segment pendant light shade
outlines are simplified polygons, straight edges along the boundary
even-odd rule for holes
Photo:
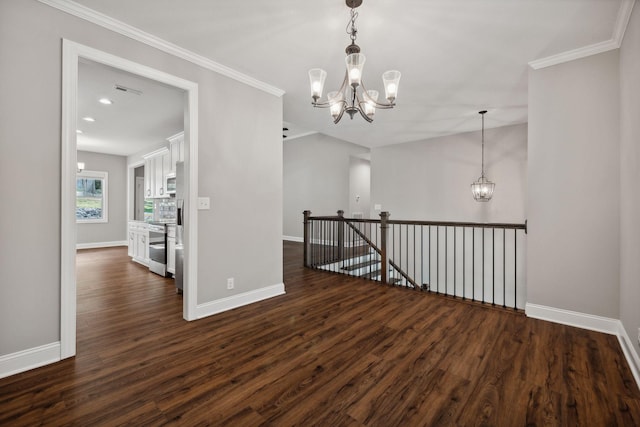
[[[484,115],[488,112],[485,110],[479,112],[482,117],[482,151],[481,176],[476,181],[471,184],[471,189],[474,199],[479,202],[486,202],[491,200],[495,187],[495,183],[491,182],[485,177],[484,170]]]

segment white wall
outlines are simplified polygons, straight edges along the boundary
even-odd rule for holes
[[[619,133],[619,61],[618,50],[605,53],[539,70],[531,70],[529,77],[529,139],[528,216],[529,224],[527,269],[528,273],[528,302],[536,304],[612,318],[619,317],[619,238],[620,174],[618,169],[620,158]]]
[[[283,182],[284,194],[284,222],[283,231],[285,236],[303,238],[303,210],[310,210],[314,216],[323,215],[335,215],[338,210],[343,209],[347,213],[350,208],[350,158],[355,155],[367,153],[369,149],[321,134],[315,134],[284,142],[283,156],[284,162]]]
[[[86,170],[108,172],[108,223],[77,223],[77,244],[87,244],[117,242],[127,242],[127,213],[126,209],[127,187],[127,170],[126,157],[82,151],[77,151],[78,162],[84,162]]]
[[[0,289],[0,356],[60,341],[60,287],[61,101],[62,38],[66,38],[197,83],[199,90],[199,195],[211,197],[212,210],[199,211],[198,298],[199,304],[282,283],[282,99],[213,72],[35,1],[3,0],[0,4],[0,76],[0,142],[0,179],[19,185],[3,186],[2,203],[16,209],[2,209],[0,216],[0,269],[3,273]],[[235,277],[235,290],[226,290],[227,277]]]
[[[527,125],[523,124],[485,130],[485,172],[487,177],[496,183],[494,195],[490,202],[476,202],[472,197],[470,186],[481,174],[481,132],[465,133],[422,141],[388,146],[372,149],[371,160],[371,205],[380,204],[383,211],[389,211],[393,220],[413,220],[523,223],[526,218],[525,202],[527,159]],[[488,124],[491,116],[488,112],[486,119]],[[378,218],[378,211],[371,216]]]
[[[638,187],[640,179],[640,7],[636,4],[626,31],[620,54],[621,131],[620,162],[620,264],[620,318],[639,355],[640,347],[636,338],[640,324],[640,194]]]

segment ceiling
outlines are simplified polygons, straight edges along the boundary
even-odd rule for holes
[[[289,140],[298,135],[319,132],[363,146],[372,147],[418,140],[480,129],[481,123],[477,111],[487,108],[486,124],[488,128],[527,122],[527,85],[529,62],[612,40],[619,29],[621,11],[629,6],[629,0],[367,0],[358,9],[358,43],[367,58],[363,78],[368,89],[377,89],[383,93],[381,75],[388,68],[402,71],[396,109],[377,111],[374,122],[370,124],[356,116],[352,121],[346,116],[335,126],[327,110],[312,108],[307,71],[316,67],[325,69],[328,74],[324,91],[337,90],[344,73],[344,49],[350,41],[345,29],[349,19],[349,9],[342,0],[273,0],[179,0],[76,0],[80,4],[285,91],[283,112]]]
[[[78,128],[82,133],[77,134],[77,146],[79,150],[126,156],[157,146],[171,136],[183,130],[184,91],[152,80],[83,59],[79,64],[78,73]],[[102,98],[110,99],[113,103],[107,106],[98,101]],[[116,85],[134,90],[124,91],[116,89]],[[84,117],[94,117],[94,122],[85,122]]]

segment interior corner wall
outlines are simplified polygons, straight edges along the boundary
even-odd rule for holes
[[[127,238],[126,230],[127,224],[127,157],[83,151],[77,151],[78,162],[84,162],[86,170],[108,172],[108,198],[107,202],[108,210],[108,223],[77,223],[77,244],[93,244],[117,242],[126,242]]]
[[[347,212],[350,207],[349,201],[350,181],[350,157],[369,152],[367,148],[350,143],[322,134],[314,134],[284,142],[283,155],[283,183],[284,199],[283,232],[285,237],[303,238],[303,211],[310,210],[314,216],[321,215],[336,215],[337,211],[341,209]]]
[[[621,104],[620,167],[620,240],[620,318],[638,354],[640,354],[640,346],[636,338],[640,327],[640,196],[637,186],[640,181],[640,21],[640,7],[637,3],[631,16],[620,51],[620,100]]]
[[[527,124],[485,129],[485,169],[487,177],[496,183],[493,199],[486,203],[475,202],[471,193],[470,184],[477,180],[481,172],[481,132],[477,131],[413,142],[374,148],[371,154],[371,203],[373,208],[377,204],[381,205],[381,210],[390,212],[392,220],[410,220],[523,223],[526,219]],[[380,211],[374,211],[371,217],[379,215]]]
[[[3,276],[0,291],[0,357],[60,342],[61,170],[62,40],[67,39],[167,73],[198,84],[199,129],[198,166],[199,196],[211,196],[211,210],[198,211],[198,305],[282,283],[282,98],[262,91],[36,1],[2,0],[0,4],[0,93],[0,178],[5,184],[2,194],[3,206],[12,206],[0,213],[0,270]],[[226,290],[227,277],[235,277],[235,289]],[[32,268],[35,259],[39,268]]]
[[[528,303],[535,304],[615,319],[619,317],[619,255],[620,251],[619,210],[620,203],[619,184],[620,143],[619,137],[619,57],[617,50],[538,70],[529,70],[528,232],[527,267]]]
[[[371,166],[369,160],[352,156],[350,160],[349,189],[349,207],[345,212],[345,216],[354,217],[354,213],[361,213],[365,219],[370,217],[370,198],[371,176]]]

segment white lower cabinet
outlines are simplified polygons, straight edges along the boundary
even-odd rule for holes
[[[148,267],[149,262],[148,239],[148,233],[147,224],[142,222],[132,221],[129,225],[128,255],[135,261]]]
[[[175,226],[168,226],[167,243],[167,272],[175,274],[175,230],[176,230]]]

